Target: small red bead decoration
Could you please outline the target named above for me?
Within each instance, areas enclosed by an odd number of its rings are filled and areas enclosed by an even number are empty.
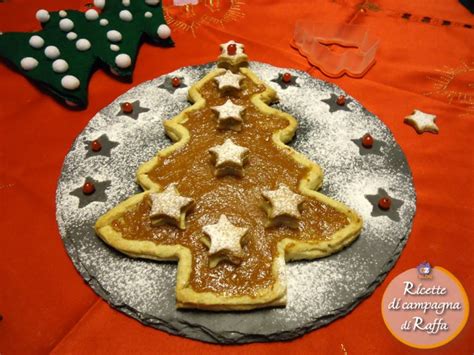
[[[173,77],[171,81],[173,87],[179,87],[181,83],[181,82],[180,78],[176,77]]]
[[[82,188],[83,192],[85,195],[89,195],[95,192],[95,187],[93,183],[89,182],[85,182]]]
[[[101,143],[97,140],[95,140],[91,142],[91,150],[95,152],[99,152],[100,151],[102,147]]]
[[[292,75],[290,73],[286,72],[282,75],[282,81],[286,83],[290,83],[292,79]]]
[[[378,205],[381,209],[386,210],[390,209],[391,205],[391,199],[388,197],[383,197],[379,200]]]
[[[121,105],[121,107],[123,112],[126,113],[132,113],[133,111],[133,105],[131,103],[127,102],[126,102]]]
[[[344,95],[340,95],[337,99],[336,103],[341,106],[345,105],[346,101],[346,99]]]
[[[361,142],[362,140],[362,146],[369,149],[372,148],[374,141],[373,137],[369,134],[368,133],[363,136]]]
[[[235,55],[237,51],[237,47],[236,44],[229,44],[227,47],[227,51],[228,55]]]

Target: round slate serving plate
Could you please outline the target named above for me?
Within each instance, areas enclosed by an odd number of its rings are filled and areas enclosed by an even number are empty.
[[[416,200],[411,173],[404,155],[388,128],[376,117],[336,86],[316,79],[303,72],[275,67],[254,61],[249,66],[257,75],[278,92],[280,102],[274,106],[294,116],[300,122],[297,134],[291,145],[321,166],[325,175],[321,192],[348,205],[364,218],[364,228],[359,238],[343,251],[319,260],[288,263],[288,300],[286,308],[273,308],[243,312],[214,312],[191,310],[175,310],[175,295],[176,264],[135,259],[122,255],[102,242],[95,234],[93,227],[97,218],[121,201],[141,190],[135,182],[135,174],[138,167],[172,142],[165,135],[162,122],[174,116],[190,105],[187,100],[187,89],[214,67],[215,63],[183,68],[169,74],[141,84],[124,94],[94,116],[77,138],[65,160],[56,195],[58,225],[68,253],[77,269],[94,290],[113,307],[146,324],[171,333],[208,342],[227,343],[240,343],[291,339],[324,325],[349,312],[378,286],[398,258],[411,230]],[[387,213],[377,207],[377,200],[385,194],[392,196],[392,207]],[[82,195],[81,188],[86,179],[95,182],[96,192],[88,196]],[[122,115],[120,107],[121,102],[134,102],[136,115]],[[363,148],[360,138],[368,132],[376,139],[372,149]],[[102,142],[102,151],[95,153],[90,151],[90,142],[97,139]],[[280,81],[282,72],[290,72],[294,79],[288,86]],[[179,88],[173,88],[169,81],[176,76],[183,79]],[[341,94],[346,95],[346,105],[338,106],[334,100]]]

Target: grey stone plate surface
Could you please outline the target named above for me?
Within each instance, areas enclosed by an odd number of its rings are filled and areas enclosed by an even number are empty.
[[[175,288],[176,264],[133,259],[121,254],[104,244],[94,233],[93,225],[99,216],[140,189],[134,181],[137,167],[170,143],[161,124],[190,105],[187,100],[187,89],[214,67],[215,63],[184,68],[139,85],[122,95],[94,116],[75,141],[66,157],[57,189],[57,222],[68,253],[79,272],[94,290],[113,307],[145,324],[178,335],[214,343],[241,343],[292,339],[324,325],[348,313],[377,287],[398,258],[406,242],[411,229],[416,200],[411,173],[404,155],[388,128],[376,117],[336,86],[316,79],[303,72],[252,62],[250,66],[255,73],[278,92],[280,102],[274,106],[295,116],[299,122],[298,132],[291,145],[321,166],[325,174],[321,192],[354,208],[364,218],[364,228],[359,238],[343,251],[322,259],[305,262],[292,262],[287,265],[288,289],[287,307],[241,312],[180,311],[175,309]],[[99,184],[106,190],[97,192],[98,201],[89,198],[81,203],[78,194],[70,194],[83,184],[86,178]],[[396,211],[383,213],[371,202],[381,189],[398,201]],[[108,155],[90,155],[88,143],[105,134],[109,141],[116,142]],[[134,117],[118,114],[121,102],[131,102],[140,101],[140,106],[149,110]],[[378,143],[373,153],[364,151],[356,141],[369,132]],[[163,88],[163,82],[173,76],[182,77],[182,85],[172,92]],[[281,86],[277,80],[283,72],[291,72],[297,85]],[[328,98],[347,95],[347,106],[340,110]]]

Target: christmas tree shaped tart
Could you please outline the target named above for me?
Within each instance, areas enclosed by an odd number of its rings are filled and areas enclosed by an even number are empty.
[[[242,310],[286,304],[285,261],[320,258],[336,252],[351,243],[358,235],[362,226],[362,219],[346,206],[315,191],[321,186],[323,174],[319,166],[285,144],[292,139],[297,127],[295,117],[267,106],[277,99],[276,92],[259,80],[253,72],[247,68],[247,57],[241,44],[230,42],[223,46],[218,68],[212,71],[189,89],[189,97],[193,104],[178,115],[164,123],[166,132],[175,142],[139,168],[136,179],[146,192],[132,196],[99,218],[96,224],[96,233],[110,246],[132,257],[160,260],[178,260],[176,292],[177,307],[217,310]]]

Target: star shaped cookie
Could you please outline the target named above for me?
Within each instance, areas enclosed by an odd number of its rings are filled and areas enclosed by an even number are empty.
[[[218,67],[224,68],[237,72],[239,68],[243,66],[247,66],[248,57],[244,52],[244,45],[231,40],[227,42],[220,45],[221,50],[221,54],[218,59],[219,59]]]
[[[204,226],[203,231],[210,239],[210,245],[204,238],[203,241],[209,247],[210,265],[212,267],[216,266],[220,261],[226,259],[237,265],[242,261],[243,253],[241,245],[242,239],[248,231],[248,228],[239,227],[232,224],[224,214],[222,214],[219,219],[218,223]]]
[[[192,198],[180,196],[176,188],[176,182],[167,186],[167,188],[162,192],[153,192],[149,194],[151,204],[151,208],[149,216],[153,225],[160,225],[166,223],[175,225],[181,229],[185,229],[185,223],[186,213],[192,206],[194,202]]]
[[[269,226],[275,226],[284,225],[295,228],[301,216],[300,213],[299,208],[301,204],[305,199],[304,197],[291,191],[286,185],[280,184],[277,190],[272,191],[268,190],[262,192],[262,196],[266,199],[267,203],[263,206],[267,212],[269,220]]]
[[[247,148],[237,145],[230,139],[226,139],[222,145],[218,145],[208,149],[212,156],[215,167],[215,175],[218,176],[230,175],[243,176],[243,167],[247,160],[249,151]]]
[[[420,134],[427,132],[438,134],[439,130],[438,126],[435,124],[436,116],[431,114],[425,113],[419,110],[415,109],[411,115],[405,117],[404,122],[411,126]]]
[[[236,131],[240,131],[243,120],[241,114],[246,109],[242,106],[234,104],[229,98],[223,105],[210,107],[210,108],[218,113],[218,128],[223,129],[231,129]]]
[[[240,81],[245,78],[244,77],[243,75],[239,74],[235,74],[230,71],[231,70],[227,70],[224,74],[217,76],[213,79],[218,83],[218,86],[219,90],[240,89]]]

